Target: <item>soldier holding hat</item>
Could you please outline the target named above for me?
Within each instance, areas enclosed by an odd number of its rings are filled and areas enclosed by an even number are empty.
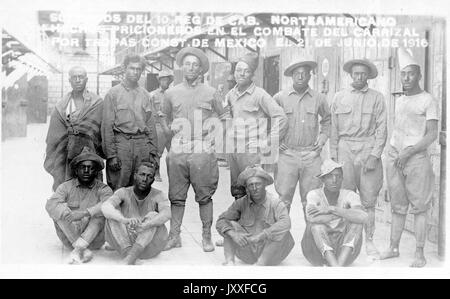
[[[227,129],[227,142],[236,145],[233,152],[229,156],[231,187],[231,193],[234,198],[237,199],[245,195],[245,187],[237,184],[237,179],[240,173],[248,166],[261,163],[261,153],[260,142],[267,139],[267,125],[269,120],[271,121],[270,140],[276,140],[276,142],[283,138],[287,128],[287,119],[283,110],[264,89],[257,87],[253,81],[254,74],[258,66],[258,56],[252,53],[248,53],[239,59],[236,65],[234,76],[237,85],[227,93],[226,97],[230,107],[233,123],[231,127]]]
[[[368,79],[374,79],[378,73],[376,66],[367,59],[354,59],[345,63],[343,67],[344,71],[348,72],[353,80],[351,88],[336,93],[331,107],[332,119],[330,142],[330,155],[333,160],[343,163],[343,188],[359,192],[362,203],[369,217],[365,227],[365,240],[367,255],[377,258],[379,253],[373,242],[373,237],[375,229],[375,207],[378,195],[383,183],[383,173],[381,157],[387,138],[387,123],[386,106],[383,95],[379,92],[368,87]]]
[[[289,211],[297,184],[299,182],[300,197],[304,209],[306,202],[306,195],[309,191],[321,187],[321,182],[316,176],[320,171],[321,162],[320,153],[330,134],[331,118],[330,110],[325,96],[311,89],[308,84],[311,77],[311,71],[317,67],[317,63],[313,61],[302,61],[291,64],[285,71],[284,76],[292,77],[293,85],[278,93],[273,97],[284,110],[288,119],[288,130],[280,146],[280,153],[275,174],[275,187],[281,199],[286,205]],[[319,115],[320,117],[320,129],[319,126]]]
[[[150,93],[150,99],[153,111],[157,114],[161,111],[164,104],[165,93],[174,79],[173,71],[167,70],[161,70],[158,75],[159,87],[155,90]],[[161,119],[158,117],[156,117],[156,129],[158,141],[158,163],[165,149],[170,150],[170,139],[167,138],[161,125]],[[160,173],[158,167],[158,171],[155,176],[155,181],[161,181]]]
[[[410,267],[423,267],[427,263],[423,252],[426,239],[427,223],[427,214],[432,202],[434,186],[434,175],[428,149],[436,139],[438,134],[439,109],[438,103],[431,94],[421,89],[419,84],[421,77],[421,69],[419,63],[403,48],[399,48],[398,53],[401,83],[405,94],[396,100],[395,121],[387,152],[387,183],[391,201],[392,215],[390,248],[381,255],[381,259],[399,257],[399,245],[409,207],[411,206],[409,212],[414,214],[414,223],[416,242],[416,249],[415,258]]]
[[[216,227],[218,231],[224,238],[224,247],[225,261],[224,265],[234,265],[236,256],[246,263],[262,265],[278,265],[286,258],[292,249],[295,243],[290,232],[291,222],[288,212],[284,203],[275,196],[267,192],[265,187],[273,183],[272,177],[258,165],[248,167],[238,176],[238,183],[246,187],[246,195],[233,202],[233,204],[223,213],[219,217],[216,223]]]
[[[358,194],[350,190],[345,189],[341,189],[343,178],[343,165],[336,162],[330,159],[326,159],[321,166],[321,173],[317,176],[323,183],[324,187],[310,191],[307,195],[306,215],[308,222],[302,241],[302,252],[309,262],[315,266],[321,266],[325,264],[332,266],[346,266],[351,264],[359,255],[362,243],[362,235],[363,225],[366,221],[368,216],[364,211]]]
[[[215,250],[211,238],[211,227],[213,220],[213,207],[212,198],[217,188],[219,173],[216,156],[211,145],[207,143],[208,130],[195,130],[194,126],[205,124],[215,113],[220,116],[224,111],[220,99],[216,97],[216,89],[201,83],[200,77],[209,70],[209,60],[203,51],[197,48],[187,47],[180,50],[176,56],[176,62],[182,69],[184,78],[183,82],[167,90],[162,116],[169,126],[163,126],[167,130],[170,126],[170,131],[165,133],[170,137],[174,134],[171,147],[166,159],[169,181],[169,199],[171,203],[172,219],[171,217],[169,239],[165,251],[175,247],[182,247],[180,234],[182,221],[184,215],[187,193],[191,183],[195,193],[195,199],[199,206],[202,225],[202,244],[204,252],[209,252]],[[190,126],[189,131],[182,130],[187,122]]]
[[[46,203],[46,209],[48,213],[53,220],[55,225],[57,236],[67,248],[73,249],[70,255],[69,263],[76,263],[87,262],[91,260],[93,256],[90,249],[100,249],[105,242],[104,233],[104,224],[105,220],[101,212],[101,204],[113,194],[111,189],[100,181],[96,179],[98,172],[104,168],[103,160],[88,147],[84,147],[81,153],[72,160],[70,167],[74,170],[76,177],[59,185],[55,192]]]

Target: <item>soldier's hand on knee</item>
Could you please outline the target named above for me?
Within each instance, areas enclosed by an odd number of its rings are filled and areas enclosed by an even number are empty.
[[[256,243],[263,242],[266,238],[266,234],[265,236],[264,232],[262,232],[258,234],[252,235],[246,239],[251,243],[256,244]]]
[[[239,246],[244,247],[248,245],[249,244],[248,239],[247,239],[249,235],[247,234],[237,232],[234,232],[230,233],[230,236],[234,242],[238,244]]]

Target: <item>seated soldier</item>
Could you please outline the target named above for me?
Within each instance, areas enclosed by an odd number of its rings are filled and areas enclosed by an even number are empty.
[[[102,206],[102,211],[106,219],[106,241],[117,251],[124,257],[124,263],[128,265],[134,265],[138,259],[148,259],[154,257],[160,253],[166,245],[168,237],[168,232],[164,224],[171,218],[170,202],[162,191],[151,187],[154,181],[155,174],[157,170],[157,164],[146,161],[142,161],[138,166],[134,174],[134,185],[129,187],[124,187],[117,190]]]
[[[272,177],[258,165],[248,167],[238,176],[238,184],[246,187],[247,195],[238,199],[223,213],[219,217],[216,223],[216,227],[218,231],[224,238],[225,265],[235,265],[235,255],[245,263],[263,265],[278,265],[288,256],[294,245],[294,241],[290,232],[291,222],[286,206],[275,196],[267,192],[265,187],[273,183]]]
[[[96,179],[99,171],[104,168],[103,160],[88,147],[84,147],[81,153],[71,161],[70,167],[74,170],[76,177],[59,185],[55,192],[46,204],[46,209],[50,216],[54,221],[57,235],[64,245],[73,250],[70,256],[69,263],[74,264],[90,261],[93,257],[92,252],[88,249],[100,249],[104,243],[104,224],[105,220],[101,212],[101,204],[113,194],[112,190],[105,184]]]
[[[341,189],[343,178],[342,164],[337,163],[330,159],[324,161],[321,167],[321,174],[317,176],[323,181],[323,188],[311,190],[307,195],[306,213],[307,225],[302,241],[302,250],[304,255],[309,262],[315,266],[322,266],[326,264],[330,266],[348,266],[356,259],[360,252],[362,243],[362,232],[364,223],[368,220],[368,215],[363,209],[359,196],[351,190]]]

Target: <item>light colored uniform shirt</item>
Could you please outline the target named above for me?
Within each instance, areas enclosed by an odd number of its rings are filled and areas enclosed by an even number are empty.
[[[106,95],[104,101],[104,109],[102,127],[102,137],[105,143],[106,155],[108,159],[117,155],[117,151],[115,143],[114,132],[116,132],[133,135],[138,134],[148,133],[151,139],[156,137],[155,117],[153,116],[149,93],[145,89],[138,86],[134,88],[130,88],[123,82],[113,87],[112,87]]]
[[[109,198],[113,193],[110,187],[98,180],[95,180],[91,186],[87,187],[80,184],[77,178],[74,178],[59,185],[55,192],[48,200],[46,204],[46,209],[52,219],[57,220],[61,220],[73,210],[87,210],[91,216],[102,216],[101,211],[101,204]]]
[[[220,99],[217,98],[215,89],[198,81],[191,86],[184,80],[183,82],[167,90],[165,94],[163,113],[167,115],[168,124],[176,131],[183,122],[188,121],[190,125],[190,130],[186,134],[182,133],[175,136],[172,140],[172,145],[180,141],[185,144],[189,144],[193,141],[202,141],[208,134],[209,130],[206,125],[206,121],[216,115],[220,115],[225,112],[222,107]],[[198,114],[198,119],[193,116]],[[200,127],[196,131],[195,127]]]
[[[257,143],[267,139],[268,120],[271,119],[271,131],[270,129],[271,138],[276,138],[278,141],[283,139],[286,133],[288,125],[286,116],[283,110],[265,90],[252,83],[244,92],[240,93],[237,85],[227,93],[226,98],[231,108],[231,114],[233,119],[233,123],[231,128],[227,130],[227,136],[231,143],[235,140],[239,142],[245,142],[246,147],[257,147]],[[252,120],[256,121],[245,122],[245,127],[239,124],[243,121]],[[278,121],[278,127],[273,126]],[[250,138],[250,136],[255,137],[257,138]],[[236,135],[235,131],[239,132]]]
[[[217,230],[223,234],[232,229],[233,228],[229,221],[236,221],[251,234],[256,234],[264,232],[269,240],[274,241],[281,241],[284,236],[284,234],[290,230],[291,224],[290,218],[286,207],[282,201],[271,193],[267,192],[266,195],[266,199],[262,204],[257,204],[250,199],[248,195],[244,196],[233,202],[233,204],[223,213],[219,217],[216,223]]]
[[[309,88],[301,95],[292,87],[281,91],[274,95],[274,99],[284,110],[288,119],[288,128],[287,133],[284,138],[283,143],[290,148],[295,149],[299,149],[312,148],[317,139],[319,132],[319,115],[321,116],[320,125],[320,134],[329,137],[330,133],[331,119],[330,109],[325,96]]]
[[[338,143],[340,139],[348,139],[354,141],[359,139],[363,142],[369,142],[368,139],[374,139],[372,152],[370,154],[376,157],[380,158],[386,142],[387,136],[387,119],[386,106],[383,95],[381,93],[366,86],[363,90],[347,89],[336,93],[331,107],[332,119],[332,123],[330,141],[330,154],[331,158],[337,158]]]
[[[359,195],[352,191],[351,190],[341,189],[339,195],[337,203],[335,206],[340,208],[347,209],[362,206]],[[310,206],[322,207],[326,206],[330,206],[325,194],[323,188],[319,188],[310,191],[307,195],[307,201],[306,210]],[[327,223],[328,226],[334,230],[343,232],[345,228],[345,219],[341,217],[340,218],[334,219]],[[307,214],[307,220],[310,220],[310,218]]]
[[[426,121],[431,120],[439,120],[439,112],[438,102],[427,92],[423,91],[422,93],[416,95],[410,96],[403,95],[396,100],[395,107],[395,121],[393,130],[390,141],[390,145],[400,151],[409,146],[412,146],[418,143],[424,136],[426,132]]]
[[[138,199],[133,190],[134,186],[119,188],[108,200],[115,208],[121,212],[124,217],[129,218],[145,219],[147,217],[152,218],[155,222],[156,226],[162,225],[169,220],[171,215],[170,208],[170,202],[162,191],[152,188],[147,197],[142,200]]]

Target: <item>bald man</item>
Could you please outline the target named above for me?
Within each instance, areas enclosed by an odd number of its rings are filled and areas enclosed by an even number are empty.
[[[57,103],[52,113],[46,141],[46,155],[44,165],[45,170],[52,175],[54,179],[53,186],[54,191],[63,182],[75,176],[69,166],[72,159],[80,153],[83,147],[87,146],[102,157],[104,156],[101,147],[101,135],[100,128],[102,119],[103,101],[97,94],[87,91],[86,86],[88,79],[86,70],[80,66],[76,66],[71,68],[68,75],[72,90],[65,95],[62,100]]]

